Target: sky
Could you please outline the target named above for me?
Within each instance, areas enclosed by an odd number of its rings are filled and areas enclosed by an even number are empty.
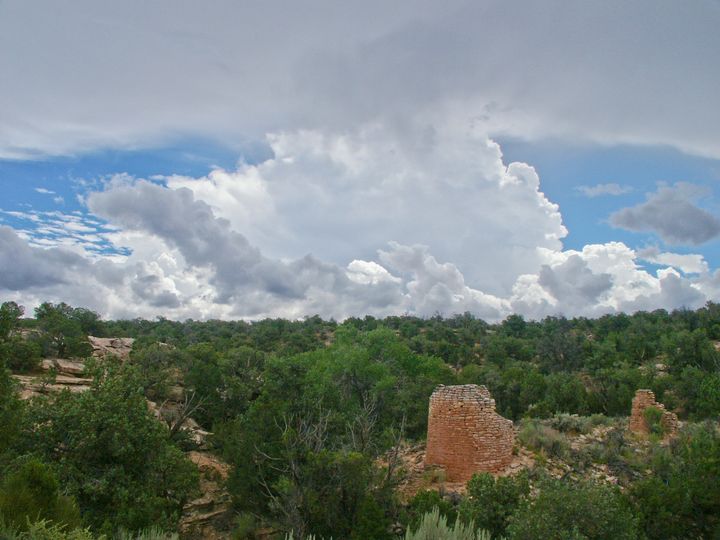
[[[14,300],[31,310],[45,300],[90,308],[107,318],[234,319],[416,315],[470,313],[492,322],[516,312],[530,319],[697,307],[720,299],[720,67],[719,0],[606,2],[477,0],[303,1],[76,0],[70,4],[44,0],[0,0],[0,301]]]

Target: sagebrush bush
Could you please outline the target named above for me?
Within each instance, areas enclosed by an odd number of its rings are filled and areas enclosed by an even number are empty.
[[[405,540],[491,540],[491,536],[487,531],[481,530],[476,530],[473,522],[465,524],[459,521],[452,526],[448,525],[446,518],[440,514],[438,507],[425,514],[421,520],[416,530],[413,531],[409,529],[406,531]]]
[[[122,530],[113,536],[113,540],[178,540],[179,537],[177,533],[169,533],[163,530],[162,528],[154,526],[137,532],[133,532]]]
[[[522,419],[518,437],[522,444],[531,449],[537,452],[543,451],[550,456],[563,458],[567,456],[569,451],[569,444],[566,437],[563,434],[549,426],[542,424],[540,421],[532,419]]]
[[[105,537],[95,538],[89,530],[77,528],[68,530],[67,527],[61,524],[52,524],[47,521],[42,520],[31,523],[26,523],[26,530],[21,530],[5,523],[0,518],[0,540],[106,540]]]
[[[553,428],[563,433],[584,434],[590,433],[596,427],[602,425],[609,425],[613,420],[601,414],[594,414],[590,416],[580,416],[575,414],[559,413],[547,420],[547,423]]]
[[[406,526],[413,529],[417,527],[424,515],[437,507],[441,515],[445,517],[451,526],[455,521],[457,516],[457,510],[451,502],[443,498],[438,491],[432,490],[420,490],[408,503],[404,521]]]

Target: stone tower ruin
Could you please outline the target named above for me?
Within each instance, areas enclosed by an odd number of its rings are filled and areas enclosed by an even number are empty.
[[[514,439],[513,422],[496,413],[494,400],[485,386],[470,385],[442,386],[437,387],[430,398],[426,456],[425,466],[434,465],[444,467],[447,481],[454,482],[467,482],[475,472],[488,472],[495,473],[503,471],[511,462]]]
[[[672,437],[677,433],[678,427],[678,419],[675,414],[665,409],[664,405],[656,401],[654,393],[650,390],[644,389],[639,389],[636,393],[632,401],[632,407],[629,428],[632,432],[643,435],[648,435],[650,430],[645,417],[645,410],[651,406],[661,411],[662,415],[661,420],[661,424],[664,429],[666,437]]]

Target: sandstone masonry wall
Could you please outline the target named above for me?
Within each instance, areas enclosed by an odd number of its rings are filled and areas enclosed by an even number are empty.
[[[650,390],[644,389],[637,390],[632,402],[631,416],[629,423],[629,428],[632,432],[643,435],[649,435],[650,429],[643,414],[648,407],[653,407],[658,409],[662,412],[661,423],[665,431],[666,437],[672,437],[677,433],[679,421],[675,414],[665,409],[664,405],[656,401],[654,393]]]
[[[488,472],[495,473],[503,471],[511,462],[514,439],[513,422],[496,413],[494,400],[485,386],[470,385],[444,386],[440,385],[433,393],[430,400],[427,445],[425,466],[438,465],[445,469],[446,479],[451,482],[467,482],[475,472]]]

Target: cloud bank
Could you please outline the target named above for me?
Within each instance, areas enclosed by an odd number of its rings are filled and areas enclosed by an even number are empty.
[[[167,0],[110,2],[77,0],[70,5],[49,0],[21,1],[0,2],[0,157],[31,158],[48,154],[71,154],[106,147],[148,147],[184,135],[210,137],[234,145],[262,138],[265,133],[302,128],[340,130],[373,120],[393,121],[400,127],[419,112],[447,116],[460,111],[492,134],[525,138],[556,137],[567,141],[669,145],[691,153],[720,157],[720,140],[716,126],[720,124],[720,76],[714,51],[720,50],[720,8],[715,0],[697,0],[691,5],[669,0],[582,2],[551,0],[540,3],[526,2],[451,0],[442,3],[420,0],[342,2],[311,0],[304,2],[240,2],[225,0],[202,3]]]
[[[47,299],[91,307],[110,317],[230,318],[297,317],[315,314],[340,319],[353,315],[460,313],[469,311],[488,320],[498,320],[515,311],[533,319],[556,314],[592,316],[617,311],[698,306],[719,296],[720,282],[699,256],[665,253],[649,248],[639,253],[619,242],[587,245],[580,250],[564,250],[562,240],[567,233],[558,207],[543,194],[536,171],[525,163],[504,163],[499,146],[478,132],[451,125],[414,130],[415,138],[395,127],[374,123],[350,132],[308,130],[280,132],[267,137],[274,156],[258,165],[242,164],[233,172],[219,169],[202,178],[172,177],[150,181],[119,175],[85,196],[89,215],[75,217],[30,215],[40,224],[20,230],[0,227],[0,299],[15,299],[30,306]],[[75,232],[86,227],[85,235],[99,237],[102,248]],[[662,266],[653,274],[642,268],[643,260]],[[51,218],[57,221],[53,237],[43,230]]]

